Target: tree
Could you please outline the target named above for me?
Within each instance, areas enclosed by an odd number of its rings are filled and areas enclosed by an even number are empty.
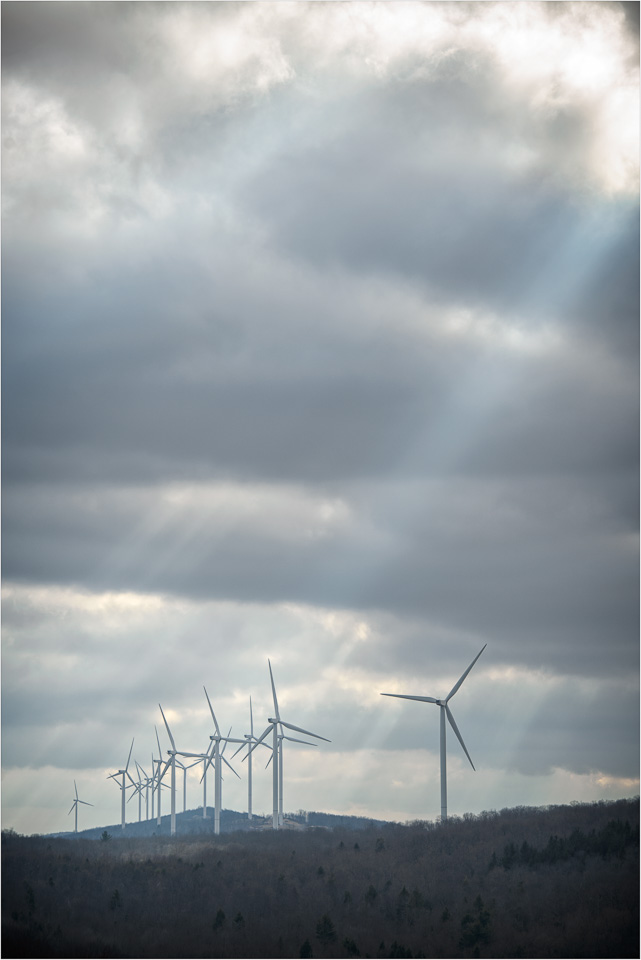
[[[326,945],[336,940],[337,937],[333,922],[332,921],[328,914],[324,914],[322,918],[318,921],[316,929],[316,935],[321,944]]]

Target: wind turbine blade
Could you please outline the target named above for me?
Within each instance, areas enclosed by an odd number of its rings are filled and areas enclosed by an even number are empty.
[[[265,769],[267,769],[269,765],[272,761],[273,757],[273,750],[270,754],[270,756],[265,766]]]
[[[211,755],[207,755],[206,764],[205,762],[203,775],[201,778],[201,783],[210,765],[213,766],[214,754],[212,753]]]
[[[280,716],[274,682],[271,664],[268,657],[268,662],[272,689],[274,706],[276,717],[280,721]]]
[[[132,737],[132,742],[129,753],[127,764],[125,768],[125,771],[127,771],[131,757],[132,752],[134,743],[134,739]]]
[[[284,735],[283,734],[283,739],[287,739],[289,741],[296,742],[312,746],[317,746],[317,744],[306,741],[296,738],[291,737]]]
[[[164,776],[167,770],[171,763],[172,758],[170,757],[166,762],[161,774],[160,772],[159,773],[158,780],[159,784],[161,783]],[[159,771],[160,771],[160,766],[159,767]]]
[[[176,749],[175,743],[168,724],[161,706],[159,703],[159,706],[167,731],[173,750],[175,751]]]
[[[75,779],[74,780],[74,784],[75,794],[76,800],[78,800],[78,796],[77,787]]]
[[[263,742],[267,735],[273,730],[274,724],[272,723],[266,728],[261,737],[256,740],[252,745],[250,751],[254,749],[258,745]]]
[[[243,779],[237,773],[235,770],[226,758],[222,758],[224,763],[228,766],[237,777],[239,779]]]
[[[160,745],[158,732],[156,726],[154,726],[157,742],[159,753],[159,757],[162,758],[162,750]]]
[[[380,695],[391,697],[413,700],[417,701],[435,703],[440,702],[434,698],[421,696],[417,696],[405,695],[389,693],[381,693]]]
[[[243,747],[247,745],[247,741],[246,743],[240,745],[232,755],[231,758],[232,760],[243,748]]]
[[[304,734],[313,736],[326,742],[332,742],[327,738],[323,737],[314,733],[281,720],[278,721],[281,725],[293,730]]]
[[[212,717],[214,721],[217,736],[220,737],[220,730],[213,709],[212,705],[205,687],[204,689],[209,706]]]
[[[128,777],[134,787],[136,787],[139,785],[133,779],[127,770],[125,772],[127,777]]]
[[[220,751],[220,756],[222,756],[223,755],[226,748],[228,742],[230,742],[231,727],[230,726],[227,737],[225,738],[223,743],[222,748]]]
[[[445,699],[446,703],[451,699],[458,690],[469,673],[476,662],[479,658],[483,652],[487,645],[486,643],[484,646],[471,663],[455,685]]]
[[[474,765],[468,752],[461,735],[455,722],[452,714],[447,704],[445,707],[448,720],[464,751],[473,769],[475,770]]]
[[[252,738],[254,733],[253,728],[253,718],[252,703],[251,694],[250,696],[250,734]]]
[[[68,813],[69,816],[70,814],[73,810],[76,805],[76,801],[74,801]]]
[[[91,803],[80,800],[77,802],[84,804],[84,805],[88,805],[93,806]]]
[[[265,738],[273,729],[275,724],[271,723],[266,729],[260,738],[259,738],[252,743],[245,757],[243,757],[243,762],[247,759],[256,747],[263,742]],[[269,746],[266,743],[265,746]]]

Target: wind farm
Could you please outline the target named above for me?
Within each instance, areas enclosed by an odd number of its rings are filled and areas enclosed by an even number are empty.
[[[270,659],[267,660],[274,716],[268,718],[268,725],[260,737],[255,736],[252,700],[250,696],[250,732],[241,738],[231,736],[231,727],[225,736],[222,732],[207,689],[202,687],[215,732],[208,734],[209,742],[204,750],[179,749],[165,711],[159,702],[158,707],[169,743],[168,748],[163,752],[157,727],[153,727],[159,757],[151,756],[151,775],[147,774],[142,764],[133,755],[135,737],[131,742],[125,766],[106,778],[114,780],[120,789],[120,830],[124,834],[127,824],[127,805],[137,797],[138,824],[142,824],[143,792],[145,796],[145,821],[162,826],[162,790],[169,791],[169,836],[176,837],[178,820],[177,805],[178,796],[177,767],[182,771],[183,818],[187,809],[187,776],[189,770],[198,768],[199,782],[202,787],[202,821],[208,820],[207,791],[207,773],[212,770],[214,778],[213,834],[221,834],[224,769],[240,780],[240,775],[224,754],[229,744],[236,746],[235,756],[243,751],[242,762],[246,764],[248,786],[247,795],[247,821],[261,830],[267,818],[256,818],[253,808],[253,768],[254,752],[258,746],[267,749],[269,756],[266,767],[272,766],[272,804],[271,827],[276,831],[287,826],[283,801],[284,785],[283,741],[314,747],[314,742],[290,736],[285,730],[291,730],[330,743],[328,738],[297,726],[281,717]],[[86,802],[78,799],[77,790],[71,812],[75,810],[75,825],[77,833],[78,804]],[[131,775],[132,766],[136,769],[137,778]],[[271,744],[266,740],[271,732]]]
[[[159,759],[151,757],[151,776],[147,775],[142,765],[134,758],[137,780],[130,771],[135,738],[131,742],[125,767],[107,777],[115,780],[120,789],[121,831],[125,832],[127,804],[137,797],[138,803],[138,823],[142,822],[142,799],[145,792],[145,819],[153,821],[156,809],[158,827],[162,821],[162,789],[169,789],[169,833],[173,838],[177,833],[177,766],[182,772],[183,815],[187,807],[187,774],[190,769],[197,768],[203,790],[202,819],[207,820],[206,786],[208,770],[213,769],[214,782],[213,833],[218,836],[221,831],[223,768],[240,780],[240,775],[224,754],[228,745],[233,744],[236,749],[231,759],[242,753],[241,764],[247,772],[247,822],[253,821],[253,762],[258,747],[266,748],[270,754],[264,769],[271,765],[272,793],[271,825],[273,830],[285,828],[284,788],[285,784],[284,741],[316,748],[319,742],[332,743],[329,738],[292,723],[281,715],[272,665],[269,657],[267,661],[273,714],[267,718],[268,724],[260,736],[255,736],[252,700],[250,695],[250,731],[241,738],[231,736],[232,729],[223,735],[207,689],[203,687],[207,705],[214,727],[205,750],[179,749],[162,705],[158,706],[169,743],[164,760],[157,726],[154,730]],[[453,730],[473,770],[474,765],[451,711],[449,704],[486,648],[486,643],[453,686],[445,698],[441,700],[428,696],[388,693],[380,695],[435,704],[440,708],[440,768],[441,798],[440,821],[444,824],[447,820],[446,721]],[[75,828],[77,833],[78,804],[83,802],[78,797],[74,781],[76,796],[70,813],[75,810]],[[290,731],[312,739],[291,736]],[[180,758],[193,761],[186,765]],[[165,779],[169,771],[169,784]]]
[[[639,900],[630,895],[638,865],[639,799],[612,804],[488,811],[479,814],[448,815],[446,727],[448,723],[473,771],[477,771],[449,706],[488,646],[484,644],[444,697],[387,692],[380,695],[439,706],[440,817],[402,823],[300,810],[287,814],[284,802],[284,742],[322,749],[330,738],[291,722],[291,703],[281,708],[271,659],[267,659],[270,701],[267,724],[259,737],[254,732],[254,694],[249,699],[249,731],[240,737],[224,734],[207,688],[203,686],[209,719],[199,743],[209,741],[204,750],[185,749],[179,716],[157,704],[169,746],[163,750],[157,726],[154,731],[159,758],[151,757],[151,777],[133,755],[136,738],[132,739],[125,766],[109,776],[121,790],[121,823],[77,832],[81,800],[74,780],[74,832],[47,837],[47,849],[37,849],[28,875],[49,874],[47,883],[91,919],[93,942],[72,924],[56,941],[70,955],[77,955],[81,942],[87,955],[109,955],[126,947],[129,957],[157,956],[170,949],[172,957],[215,956],[421,957],[428,942],[430,956],[585,956],[588,942],[595,956],[634,957]],[[42,924],[37,928],[16,909],[3,927],[3,945],[29,944],[28,955],[46,954],[52,933]],[[241,776],[224,752],[232,744],[248,779],[247,812],[223,809],[222,797],[224,776]],[[252,761],[269,753],[265,771],[271,766],[272,816],[255,815],[253,797]],[[512,891],[524,889],[530,871],[537,869],[537,934],[521,929],[523,912]],[[573,869],[580,857],[582,882],[562,907],[569,929],[559,934],[559,894],[551,878]],[[22,838],[3,835],[4,874],[9,876],[8,903],[18,896],[12,877],[11,857],[33,856],[20,846]],[[620,904],[618,922],[604,926],[594,908],[608,890]],[[187,810],[187,774],[195,770],[203,790],[202,810]],[[56,872],[55,862],[64,859],[86,878],[80,890],[66,891],[66,876]],[[99,890],[105,902],[104,875],[114,887],[108,895],[108,912],[116,918],[105,925],[89,891]],[[213,816],[207,816],[206,783],[209,769],[215,780]],[[26,885],[27,908],[32,911],[44,882]],[[125,823],[126,806],[137,799],[138,821]],[[169,813],[161,817],[161,790],[169,791]],[[182,813],[178,812],[177,766],[182,772]],[[154,919],[162,903],[162,931],[156,933]],[[587,902],[593,906],[580,925],[575,921]],[[136,878],[135,910],[123,913],[132,895]],[[281,915],[267,908],[277,894]],[[72,843],[71,853],[58,853],[59,843]],[[209,911],[209,922],[204,928],[200,918]],[[47,905],[41,915],[51,927]],[[547,829],[556,831],[542,844]]]

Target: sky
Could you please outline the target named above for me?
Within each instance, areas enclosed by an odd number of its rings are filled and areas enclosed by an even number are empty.
[[[636,796],[639,792],[639,171],[638,3],[408,2],[2,3],[3,827],[31,834],[73,829],[74,778],[81,800],[79,828],[118,823],[121,797],[111,775],[132,755],[144,767],[169,745],[158,704],[162,704],[179,750],[202,752],[214,730],[202,686],[206,686],[223,731],[248,733],[250,695],[258,735],[273,714],[268,666],[271,659],[282,718],[332,741],[285,745],[284,807],[406,821],[440,816],[438,709],[432,704],[379,696],[384,692],[443,698],[485,643],[486,649],[449,705],[477,771],[448,730],[449,814]],[[223,783],[223,806],[247,809],[246,763]],[[254,764],[254,812],[271,812],[271,769]],[[202,802],[198,775],[188,776],[188,808]]]

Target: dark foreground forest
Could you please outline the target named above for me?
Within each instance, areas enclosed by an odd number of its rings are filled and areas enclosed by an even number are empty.
[[[521,808],[453,819],[444,826],[428,823],[379,825],[365,830],[311,828],[304,831],[233,832],[216,837],[85,838],[25,837],[3,832],[3,957],[241,958],[356,957],[626,958],[639,956],[639,802],[634,800],[544,808]]]

